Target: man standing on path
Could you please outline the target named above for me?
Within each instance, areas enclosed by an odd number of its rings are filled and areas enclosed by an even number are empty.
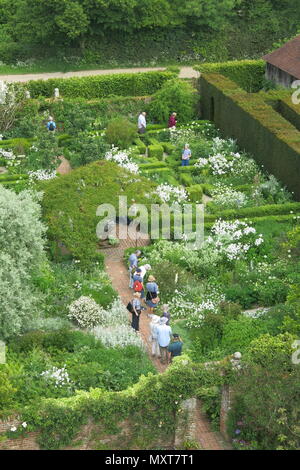
[[[172,362],[173,357],[180,356],[182,352],[182,349],[183,343],[179,335],[174,333],[173,336],[172,342],[170,343],[168,347],[168,351],[170,354],[170,362]]]
[[[157,335],[157,339],[160,351],[161,357],[161,363],[163,364],[168,363],[168,348],[172,336],[172,332],[171,327],[166,325],[167,319],[166,317],[161,317],[159,321],[159,324],[156,329]]]
[[[141,112],[138,118],[138,133],[143,134],[145,133],[146,129],[146,112]]]

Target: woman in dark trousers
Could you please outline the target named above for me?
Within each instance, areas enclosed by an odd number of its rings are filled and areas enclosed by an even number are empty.
[[[159,301],[158,294],[158,286],[157,284],[154,276],[150,275],[148,279],[148,281],[146,285],[147,293],[146,298],[146,302],[149,308],[150,314],[153,314],[154,308],[156,308]]]
[[[142,306],[141,308],[141,303],[140,301],[141,295],[139,292],[135,292],[133,295],[132,306],[132,320],[131,324],[132,328],[136,331],[139,331],[139,320],[141,312]]]

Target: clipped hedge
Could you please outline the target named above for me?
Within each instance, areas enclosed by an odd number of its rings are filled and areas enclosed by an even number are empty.
[[[138,138],[134,140],[134,143],[137,148],[139,152],[139,154],[145,154],[146,150],[146,146],[143,141],[139,138]]]
[[[280,204],[271,204],[262,206],[241,208],[242,209],[229,209],[221,211],[216,214],[205,214],[205,221],[210,221],[215,220],[219,218],[224,219],[236,219],[249,218],[258,217],[273,216],[291,214],[291,215],[300,212],[300,202]]]
[[[257,162],[264,165],[265,169],[274,175],[286,185],[290,192],[294,192],[296,199],[300,201],[300,187],[299,183],[300,165],[300,132],[269,105],[264,100],[260,94],[250,94],[237,87],[236,83],[219,74],[203,74],[200,78],[200,84],[202,100],[202,111],[203,117],[213,120],[224,136],[236,139],[240,148],[244,149],[253,155]]]
[[[200,203],[202,202],[203,194],[203,190],[200,184],[196,184],[189,187],[187,189],[189,196],[190,200],[193,202]]]
[[[242,60],[240,61],[232,61],[220,63],[215,63],[201,64],[194,67],[194,69],[199,71],[202,73],[216,73],[221,74],[235,82],[240,87],[248,92],[257,92],[262,89],[265,75],[265,62],[262,60]]]
[[[191,186],[193,183],[193,177],[189,174],[183,173],[179,175],[179,179],[180,183],[181,183],[186,186]]]
[[[61,78],[56,78],[45,80],[30,81],[24,85],[30,92],[31,95],[34,99],[40,96],[49,97],[53,97],[55,88],[59,88],[60,93],[63,97],[74,98],[82,97],[88,99],[109,97],[110,95],[123,96],[139,96],[152,95],[161,88],[164,82],[174,77],[173,72],[161,71],[154,71],[152,72],[129,73],[106,75],[100,75],[83,77]]]
[[[291,97],[292,96],[289,96],[284,99],[281,99],[278,104],[278,112],[287,120],[299,131],[300,131],[300,112],[299,105],[293,104]]]
[[[148,147],[148,155],[151,157],[159,159],[157,160],[162,160],[163,158],[164,149],[160,142],[153,138],[150,138],[149,141],[150,141],[150,145]]]
[[[140,170],[150,170],[160,168],[167,168],[167,167],[166,163],[158,160],[156,162],[146,163],[140,164],[139,166]]]
[[[174,151],[176,147],[172,143],[168,142],[161,142],[162,147],[163,145],[164,152],[168,154],[169,155],[171,155]]]

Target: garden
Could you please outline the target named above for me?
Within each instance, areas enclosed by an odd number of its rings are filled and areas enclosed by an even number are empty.
[[[127,83],[115,75],[97,85],[88,78],[66,81],[64,90],[58,82],[29,83],[32,98],[25,98],[23,85],[7,86],[0,121],[2,139],[0,143],[0,239],[1,243],[0,294],[2,309],[0,316],[0,339],[6,342],[6,364],[0,364],[0,418],[19,415],[24,426],[14,427],[0,437],[4,441],[38,430],[40,448],[53,449],[69,446],[89,419],[101,425],[101,433],[112,435],[120,433],[118,423],[128,420],[133,438],[118,448],[153,448],[160,441],[168,448],[182,400],[194,396],[200,398],[215,430],[219,427],[222,385],[230,384],[234,398],[227,425],[233,447],[237,449],[296,449],[300,448],[299,417],[299,366],[292,363],[293,345],[300,333],[300,204],[286,186],[233,139],[224,137],[212,121],[200,119],[201,101],[194,82],[178,79],[175,71],[139,74],[138,78],[127,77]],[[143,247],[140,264],[149,263],[158,284],[161,299],[170,306],[172,329],[181,335],[185,354],[159,375],[150,359],[142,338],[131,329],[126,308],[106,273],[104,251],[96,235],[98,205],[111,203],[118,209],[118,196],[147,206],[154,203],[205,205],[204,242],[200,248],[191,251],[185,239],[174,239],[175,221],[171,228],[171,240],[160,238]],[[137,134],[137,116],[142,110],[148,114],[146,134]],[[231,354],[242,353],[240,370],[229,368]],[[191,151],[189,166],[181,166],[181,154],[187,142]],[[167,128],[168,117],[175,109],[179,114],[176,128]],[[57,130],[51,133],[45,128],[49,115],[56,117]],[[73,169],[63,176],[58,171],[63,156]],[[64,91],[59,98],[51,98],[57,85]],[[124,270],[129,255],[135,248],[124,251]],[[97,94],[97,86],[102,87],[102,95]],[[220,374],[220,368],[226,368],[226,374]]]

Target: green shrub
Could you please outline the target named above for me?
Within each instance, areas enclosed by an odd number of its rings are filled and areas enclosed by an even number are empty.
[[[245,353],[249,346],[252,340],[265,333],[265,325],[259,319],[255,319],[243,316],[241,316],[237,319],[230,320],[224,325],[222,341],[221,342],[221,348],[229,354],[234,354],[232,353],[237,352]]]
[[[190,200],[193,202],[201,203],[202,201],[203,195],[203,191],[201,185],[193,185],[189,187],[188,186],[187,191],[188,191]],[[182,175],[181,177],[185,176],[185,177],[190,175]]]
[[[158,143],[156,143],[148,146],[148,155],[151,157],[159,159],[157,160],[162,160],[163,158],[163,154],[164,150],[162,146]]]
[[[146,150],[146,146],[142,140],[138,138],[137,137],[134,141],[134,143],[136,146],[138,150],[139,154],[145,154]]]
[[[128,148],[133,142],[136,137],[137,130],[135,125],[131,123],[125,118],[121,117],[113,120],[108,124],[106,131],[106,139],[110,145],[113,145],[119,148]]]
[[[38,187],[44,191],[44,196],[42,202],[44,213],[44,217],[48,226],[48,237],[58,247],[63,244],[73,256],[81,260],[81,265],[90,266],[99,261],[99,267],[103,266],[103,254],[97,251],[99,240],[96,233],[97,224],[102,220],[96,213],[98,206],[104,203],[112,204],[118,212],[119,202],[119,195],[127,196],[129,201],[136,198],[136,194],[139,193],[139,202],[148,206],[150,202],[144,195],[144,193],[154,192],[156,185],[143,177],[136,177],[132,180],[132,174],[111,162],[103,160],[79,168],[66,175],[47,181],[39,183]],[[53,252],[57,258],[61,250],[58,249]]]
[[[14,406],[14,396],[17,390],[16,389],[10,382],[7,372],[3,367],[0,370],[0,411],[7,409],[10,407]]]
[[[174,152],[175,148],[175,146],[169,142],[161,142],[161,146],[162,145],[165,152],[169,155],[170,155]]]
[[[202,73],[217,73],[221,74],[235,82],[238,86],[251,93],[256,92],[262,89],[264,83],[265,69],[265,62],[262,60],[242,60],[238,61],[234,61],[214,63],[205,63],[195,66],[194,68]]]
[[[266,367],[270,364],[275,362],[279,360],[281,364],[286,363],[287,367],[291,366],[291,358],[294,351],[292,345],[296,337],[288,333],[280,334],[276,336],[272,336],[268,333],[263,335],[258,338],[254,338],[251,342],[248,348],[247,355],[247,360]]]
[[[141,164],[139,166],[140,170],[151,170],[161,168],[167,168],[166,162],[160,161],[156,159],[156,162],[147,163]]]
[[[161,89],[154,95],[149,107],[149,113],[151,118],[158,122],[167,124],[170,114],[175,111],[178,113],[178,118],[179,122],[184,123],[189,122],[195,115],[195,105],[196,97],[190,84],[178,79],[172,79],[164,84]]]
[[[179,175],[179,182],[184,185],[190,187],[193,183],[193,179],[191,175],[183,173]]]
[[[162,84],[174,76],[172,72],[157,71],[153,72],[147,72],[127,74],[99,75],[98,76],[76,77],[65,79],[54,78],[54,79],[30,81],[26,83],[26,87],[30,92],[33,98],[43,96],[48,98],[53,96],[55,88],[59,88],[60,93],[63,97],[74,98],[82,97],[87,99],[98,98],[104,98],[111,95],[122,96],[140,96],[151,95],[161,88]]]

